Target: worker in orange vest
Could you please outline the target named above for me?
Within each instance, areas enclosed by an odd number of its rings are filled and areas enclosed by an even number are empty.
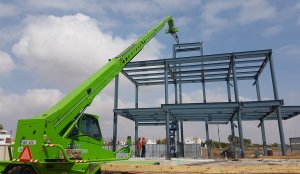
[[[139,137],[137,142],[137,146],[138,150],[137,157],[140,157],[141,149],[142,149],[142,145],[141,138]]]

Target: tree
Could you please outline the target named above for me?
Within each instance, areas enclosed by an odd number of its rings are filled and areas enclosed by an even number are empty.
[[[244,144],[246,148],[251,146],[252,144],[251,140],[249,139],[244,139]]]
[[[234,141],[236,146],[239,146],[240,142],[239,144],[239,137],[235,136],[235,141]],[[232,135],[229,135],[228,137],[228,141],[231,145],[232,143]]]
[[[250,147],[252,144],[252,143],[251,139],[243,139],[244,144],[246,148]],[[239,137],[235,136],[235,144],[236,146],[240,146],[240,142]],[[232,143],[232,135],[229,135],[228,138],[229,143],[230,142],[231,145]]]
[[[4,125],[0,124],[0,130],[3,130],[3,126]]]
[[[166,138],[162,138],[164,139],[158,139],[156,142],[156,144],[166,144]]]

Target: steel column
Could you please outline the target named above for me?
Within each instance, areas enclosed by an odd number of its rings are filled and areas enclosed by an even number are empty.
[[[112,141],[113,147],[113,151],[116,151],[117,135],[117,127],[118,117],[117,113],[114,112],[113,127],[113,143]],[[118,93],[119,89],[118,91],[119,87],[119,76],[118,74],[115,78],[115,86],[114,101],[114,109],[117,109],[118,107]]]
[[[138,85],[135,85],[135,108],[138,108]]]
[[[165,104],[168,104],[168,72],[167,65],[165,62],[165,70],[164,68],[165,74],[165,83],[164,81],[165,85],[165,87],[164,85],[165,89]]]
[[[135,121],[135,156],[138,157],[139,155],[138,146],[138,142],[137,144],[138,140],[138,126],[139,126],[137,121]],[[138,108],[138,86],[136,83],[135,88],[135,108]]]
[[[231,122],[231,127],[232,141],[232,146],[233,156],[236,160],[237,157],[235,140],[235,136],[234,123],[232,119],[231,121],[230,124]]]
[[[238,119],[238,125],[239,135],[240,143],[241,153],[241,157],[244,158],[245,151],[244,146],[243,132],[242,125],[241,114],[241,110],[239,109],[237,117]],[[235,98],[235,102],[239,102],[239,95],[237,82],[236,69],[235,62],[235,58],[233,55],[232,60],[232,70],[233,78],[234,88]]]
[[[203,51],[204,53],[203,46],[203,42],[200,42],[201,47],[200,54],[201,52],[201,56],[203,56]]]
[[[183,121],[180,121],[180,129],[181,133],[180,131],[181,135],[181,147],[182,157],[184,157],[184,134]],[[182,104],[182,85],[180,82],[179,87],[179,103]]]
[[[237,114],[239,115],[237,115],[238,117],[238,124],[239,136],[240,142],[241,154],[241,158],[244,158],[245,156],[245,150],[244,145],[243,132],[242,123],[241,114],[241,110],[239,110]]]
[[[266,137],[264,123],[264,119],[261,119],[260,122],[261,132],[262,136],[263,148],[264,156],[268,155],[267,154],[267,150]],[[256,79],[255,84],[256,85],[257,99],[259,101],[261,101],[261,96],[260,92],[259,79]]]
[[[166,147],[167,145],[166,150],[166,159],[169,160],[170,160],[170,137],[169,133],[170,129],[169,124],[170,112],[171,111],[167,110],[166,115]]]
[[[256,85],[257,99],[259,101],[261,101],[260,86],[259,85],[259,79],[256,79]]]
[[[180,127],[181,141],[181,154],[183,158],[184,156],[184,141],[183,128],[183,121],[180,121]]]
[[[209,121],[205,120],[206,135],[206,141],[207,141],[211,140],[209,138],[209,133],[208,122]],[[209,145],[207,145],[207,151],[208,159],[211,159],[211,146]]]
[[[169,131],[170,126],[169,128],[169,122],[170,112],[171,111],[167,110],[166,117],[166,147],[167,145],[166,150],[166,159],[169,160],[170,160],[170,141],[169,133],[170,129]],[[165,73],[165,104],[168,104],[168,72],[167,65],[165,62],[165,71],[164,69]]]
[[[260,123],[262,135],[263,147],[264,156],[267,156],[267,150],[266,137],[264,124],[264,120],[262,118]]]
[[[230,82],[231,81],[227,80],[227,88],[228,98],[228,102],[231,102],[231,95]]]
[[[180,141],[179,137],[180,139],[179,132],[179,123],[180,122],[176,121],[176,129],[177,127],[176,131],[176,135],[177,143],[176,141],[177,148],[176,146],[177,153],[177,157],[179,157],[180,153]]]
[[[138,132],[138,123],[139,122],[135,121],[135,156],[138,157],[139,156],[138,145],[138,135],[139,137]]]
[[[206,94],[205,81],[205,76],[203,70],[202,72],[201,75],[202,73],[202,78],[201,82],[202,84],[203,98],[203,102],[206,103]],[[203,62],[202,63],[203,65]],[[203,69],[203,66],[202,67]]]
[[[178,104],[178,92],[177,83],[174,83],[174,88],[175,100],[175,104]]]
[[[279,106],[277,109],[277,115],[279,131],[280,137],[281,147],[282,155],[285,156],[286,154],[286,148],[284,134],[283,125],[282,123],[281,110]],[[278,100],[279,98],[278,93],[276,80],[274,67],[272,57],[272,55],[269,55],[269,59],[270,69],[272,79],[272,83],[274,95],[275,100]]]

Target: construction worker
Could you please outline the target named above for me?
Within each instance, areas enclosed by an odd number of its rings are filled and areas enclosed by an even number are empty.
[[[147,141],[146,140],[143,136],[142,139],[142,150],[141,157],[144,158],[145,158],[146,152],[146,150],[145,146]]]
[[[142,146],[141,138],[139,137],[137,142],[137,146],[138,150],[137,153],[137,157],[140,157],[141,156],[141,152]]]

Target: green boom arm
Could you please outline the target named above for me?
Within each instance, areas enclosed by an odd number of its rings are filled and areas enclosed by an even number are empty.
[[[65,135],[65,132],[62,132],[67,124],[71,122],[84,111],[86,107],[90,105],[98,93],[100,93],[105,86],[124,68],[126,64],[132,60],[143,48],[167,23],[169,27],[165,32],[174,35],[178,43],[178,38],[176,34],[178,29],[174,27],[172,16],[168,16],[165,18],[140,38],[132,44],[120,54],[110,60],[110,61],[81,84],[50,109],[32,118],[33,119],[46,119],[46,126],[53,126],[57,132]]]

